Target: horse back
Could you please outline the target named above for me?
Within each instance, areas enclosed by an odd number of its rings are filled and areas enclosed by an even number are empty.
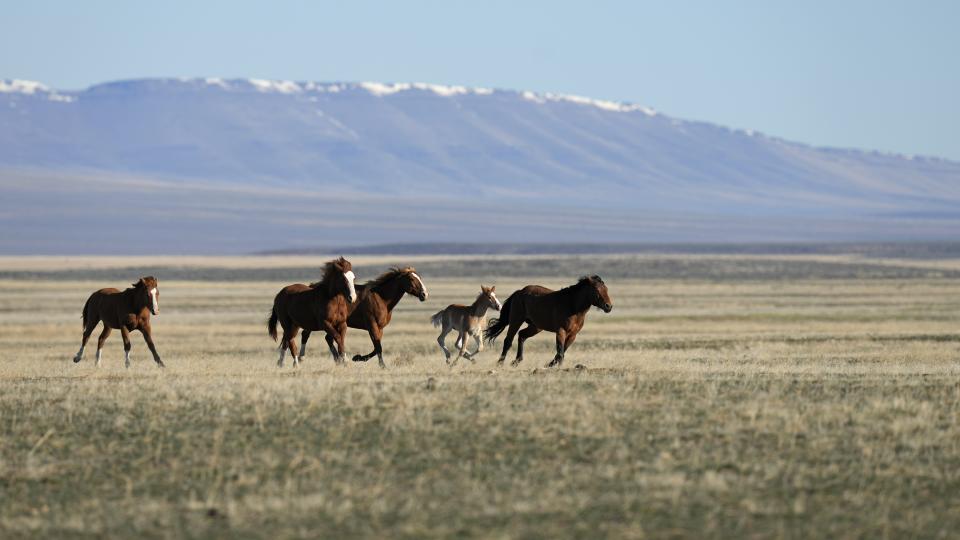
[[[553,290],[543,286],[537,285],[528,285],[520,290],[521,293],[532,296],[542,296],[554,292]]]
[[[369,322],[371,318],[376,321],[382,327],[389,323],[391,316],[390,311],[382,297],[372,290],[360,289],[366,286],[356,286],[356,290],[358,297],[357,302],[351,306],[347,319],[348,326],[352,328],[369,330]]]
[[[93,325],[101,321],[107,326],[114,328],[119,328],[125,321],[125,316],[130,311],[126,307],[122,305],[123,298],[119,289],[113,288],[103,288],[92,293],[88,299],[84,309],[84,318],[85,324],[88,320]]]

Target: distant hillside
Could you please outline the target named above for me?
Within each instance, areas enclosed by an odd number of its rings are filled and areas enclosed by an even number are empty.
[[[0,252],[150,252],[233,253],[307,246],[390,243],[479,242],[806,242],[900,240],[952,240],[960,229],[960,164],[946,160],[847,150],[814,148],[755,133],[672,118],[641,106],[562,95],[420,84],[340,83],[203,79],[157,79],[107,83],[79,91],[62,91],[23,81],[0,81],[0,225],[13,233],[0,238]]]

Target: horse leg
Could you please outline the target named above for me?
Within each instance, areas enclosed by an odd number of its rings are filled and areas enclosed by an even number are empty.
[[[328,345],[329,350],[335,363],[335,364],[339,364],[339,356],[336,349],[333,334],[330,330],[326,330],[325,339]]]
[[[439,345],[445,356],[446,363],[449,363],[450,361],[451,352],[445,347],[445,339],[447,335],[452,329],[450,325],[445,321],[444,321],[442,329],[440,334],[437,339]]]
[[[513,340],[519,328],[524,322],[521,320],[515,323],[512,320],[507,331],[502,350],[501,355],[498,361],[497,365],[502,365],[505,359],[506,355],[510,348]]]
[[[312,330],[303,329],[301,333],[301,341],[298,361],[297,362],[298,364],[302,362],[305,356],[307,342],[311,334]]]
[[[294,367],[299,367],[298,352],[296,342],[297,335],[300,329],[296,326],[291,326],[289,330],[285,329],[283,337],[285,348],[290,350],[293,366]]]
[[[112,330],[105,322],[104,325],[103,330],[98,338],[98,342],[96,354],[96,359],[95,363],[96,367],[99,367],[101,362],[101,356],[104,343],[110,334]]]
[[[564,346],[564,357],[566,352],[571,348],[577,336],[577,332],[568,332],[567,335]]]
[[[381,344],[382,334],[382,330],[374,321],[368,321],[368,333],[374,350],[368,354],[364,355],[357,354],[351,360],[355,362],[365,362],[374,356],[378,356],[379,363],[381,368],[385,367],[382,357],[382,348]]]
[[[348,326],[347,322],[345,321],[338,326],[337,333],[335,336],[339,355],[338,356],[338,361],[341,365],[345,363],[345,337],[347,332]],[[380,361],[381,367],[383,367],[382,356]]]
[[[129,335],[129,330],[124,326],[120,326],[121,334],[123,342],[124,350],[124,356],[125,368],[129,368],[131,364],[130,357],[130,353],[132,345]]]
[[[97,321],[91,326],[87,326],[84,328],[81,345],[79,350],[76,354],[73,360],[74,364],[75,363],[81,362],[84,350],[89,338],[96,326],[99,321]]]
[[[141,328],[141,333],[150,351],[157,366],[161,368],[165,367],[158,353],[152,338],[152,331],[150,325],[148,324]]]
[[[519,332],[516,359],[512,362],[512,366],[517,366],[523,359],[523,350],[525,341],[539,333],[541,330],[529,323],[524,329]]]
[[[456,365],[460,358],[464,355],[466,347],[466,335],[464,331],[460,329],[457,339],[456,343],[458,351],[458,355],[449,364],[451,368]]]
[[[475,341],[476,349],[472,352],[466,352],[464,355],[465,358],[469,360],[473,363],[475,363],[475,356],[483,349],[482,345],[482,341],[481,334],[476,333],[471,335]]]
[[[287,347],[287,342],[282,340],[278,348],[279,358],[278,356],[277,367],[282,369]]]
[[[553,360],[548,363],[546,367],[553,367],[560,366],[564,358],[565,346],[566,339],[568,334],[565,330],[561,328],[556,332],[556,354]]]

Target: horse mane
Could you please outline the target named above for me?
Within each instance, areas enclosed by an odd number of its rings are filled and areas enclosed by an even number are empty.
[[[407,266],[402,268],[398,267],[393,267],[376,278],[367,282],[363,286],[365,290],[371,290],[382,285],[388,281],[404,274],[415,272],[415,268]]]
[[[310,283],[309,288],[318,288],[322,286],[326,286],[336,272],[345,273],[352,270],[352,266],[347,260],[342,257],[326,262],[323,267],[321,280],[316,282]]]
[[[149,286],[148,285],[148,282],[156,284],[157,279],[152,276],[144,276],[137,281],[131,284],[131,286],[126,290],[134,290]]]
[[[585,284],[593,284],[600,277],[596,276],[581,276],[576,283],[563,288],[558,292],[567,292],[572,290]]]

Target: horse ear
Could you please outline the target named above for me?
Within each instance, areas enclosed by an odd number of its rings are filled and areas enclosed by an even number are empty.
[[[495,290],[495,285],[492,285],[490,288],[490,292],[494,292]]]
[[[146,283],[144,278],[140,278],[138,281],[132,284],[135,288],[145,287]]]

